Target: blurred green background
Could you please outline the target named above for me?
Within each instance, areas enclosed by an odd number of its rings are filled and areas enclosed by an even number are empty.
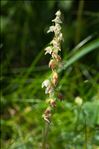
[[[0,45],[1,75],[0,74],[1,89],[0,93],[1,99],[1,125],[0,129],[1,133],[1,149],[41,149],[42,142],[43,138],[44,122],[42,118],[42,114],[46,107],[45,99],[48,97],[44,93],[44,91],[41,87],[42,81],[49,76],[50,70],[48,64],[50,57],[49,55],[44,56],[44,49],[53,38],[53,34],[47,34],[48,27],[52,24],[51,20],[55,17],[55,12],[60,9],[62,13],[62,30],[64,41],[62,44],[62,49],[61,56],[63,60],[63,67],[60,73],[60,79],[57,92],[62,94],[63,98],[62,102],[58,101],[57,107],[53,116],[53,121],[50,127],[47,142],[48,149],[99,149],[99,75],[99,4],[98,0],[60,0],[43,0],[41,1],[37,0],[32,1],[20,0],[1,0],[1,19],[0,23],[1,27],[1,41]],[[75,104],[75,97],[80,96],[83,100],[83,104],[81,108]]]

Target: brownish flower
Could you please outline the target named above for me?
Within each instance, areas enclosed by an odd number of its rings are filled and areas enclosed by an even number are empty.
[[[46,122],[50,123],[51,115],[51,108],[49,106],[45,111],[43,115],[42,116]]]
[[[52,83],[55,87],[58,82],[58,73],[54,71],[52,75]]]
[[[49,63],[49,66],[52,70],[56,68],[57,64],[57,61],[53,59],[51,59]]]
[[[56,101],[53,99],[50,100],[50,104],[52,107],[56,107]]]
[[[55,58],[59,63],[61,61],[61,57],[57,54],[58,53],[52,52],[52,57]]]

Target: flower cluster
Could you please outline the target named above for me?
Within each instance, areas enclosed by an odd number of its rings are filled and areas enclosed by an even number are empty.
[[[50,26],[49,31],[48,29],[47,33],[54,32],[54,36],[48,47],[45,48],[45,55],[48,54],[52,55],[51,56],[51,58],[49,62],[49,68],[51,68],[52,72],[50,78],[51,79],[48,79],[44,80],[42,84],[42,88],[45,87],[45,94],[48,94],[49,96],[48,102],[49,106],[48,107],[45,111],[43,115],[44,120],[49,123],[50,123],[52,112],[51,114],[52,109],[56,107],[56,100],[54,96],[55,92],[55,87],[57,86],[58,82],[58,75],[57,71],[61,60],[61,58],[59,54],[59,51],[61,51],[61,42],[63,39],[63,37],[61,31],[61,25],[60,25],[62,22],[60,18],[61,16],[61,12],[59,11],[61,10],[57,11],[55,15],[56,15],[55,19],[52,20],[53,24],[54,25]]]

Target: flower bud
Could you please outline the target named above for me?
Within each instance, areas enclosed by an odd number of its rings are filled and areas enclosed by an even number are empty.
[[[81,106],[83,102],[82,98],[80,97],[76,97],[75,99],[75,103],[79,106]]]

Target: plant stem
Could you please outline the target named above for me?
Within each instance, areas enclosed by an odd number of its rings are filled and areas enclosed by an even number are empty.
[[[87,116],[85,111],[83,111],[83,114],[85,118],[84,131],[85,138],[84,149],[87,149],[88,140],[87,127],[87,117],[85,116]]]
[[[88,140],[87,135],[87,131],[86,120],[86,116],[85,119],[85,149],[87,149],[87,144]]]
[[[46,144],[47,146],[47,141],[49,129],[49,125],[51,125],[49,123],[45,122],[45,126],[43,134],[43,140],[42,145],[42,149],[47,149]]]

